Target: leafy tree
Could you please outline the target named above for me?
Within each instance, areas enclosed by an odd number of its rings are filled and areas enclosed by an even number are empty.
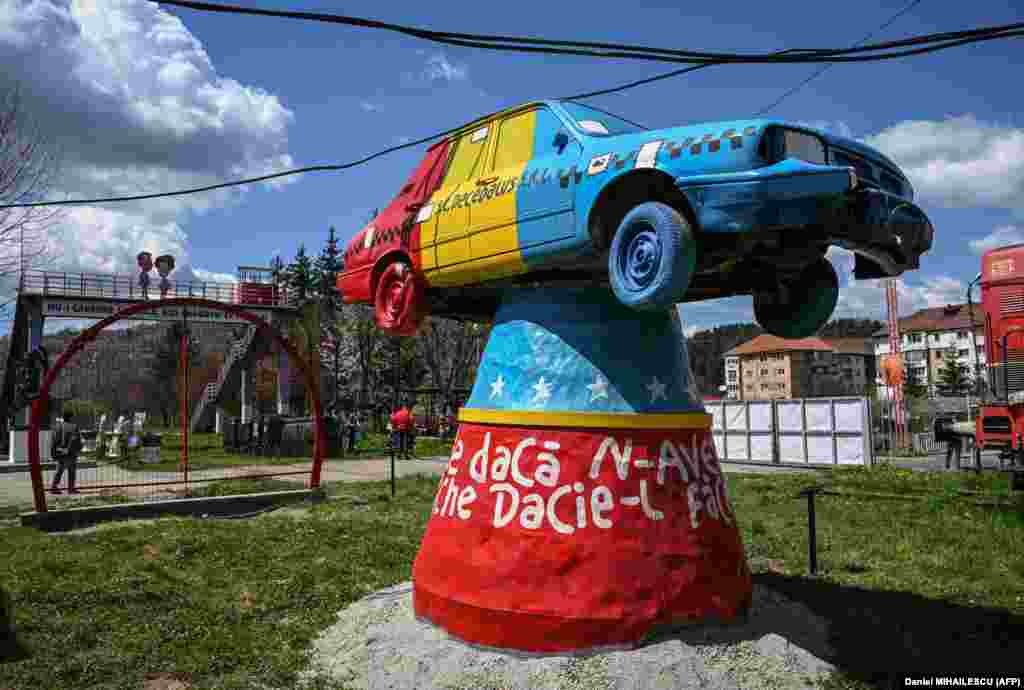
[[[940,395],[950,397],[960,397],[968,395],[972,386],[969,366],[959,361],[956,349],[950,349],[946,354],[943,366],[939,371],[937,388]]]
[[[174,322],[167,327],[162,337],[156,345],[155,353],[144,379],[147,398],[154,404],[158,413],[162,415],[165,428],[171,426],[179,410],[179,397],[183,392],[183,382],[179,372],[180,342],[184,327],[181,322]],[[190,366],[195,366],[199,361],[198,346],[191,340],[188,354]]]
[[[289,291],[300,303],[316,293],[319,286],[319,281],[313,263],[313,259],[306,254],[305,245],[301,243],[294,259],[284,270],[284,281]]]

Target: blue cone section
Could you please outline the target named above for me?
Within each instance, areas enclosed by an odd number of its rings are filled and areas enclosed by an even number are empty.
[[[703,412],[702,406],[692,386],[686,346],[676,309],[644,314],[622,306],[608,289],[569,290],[564,288],[516,289],[505,292],[466,408],[497,410],[560,411],[619,413]]]

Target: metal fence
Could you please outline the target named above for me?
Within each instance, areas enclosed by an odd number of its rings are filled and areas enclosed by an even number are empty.
[[[18,289],[23,293],[47,296],[122,299],[144,299],[143,291],[138,282],[138,275],[129,276],[121,275],[56,272],[36,270],[26,270],[23,275]],[[203,281],[170,281],[170,287],[165,297],[194,297],[236,304],[255,303],[267,306],[288,306],[292,304],[291,296],[284,290],[268,284],[266,288],[276,288],[270,291],[253,291],[247,283],[219,283]],[[148,299],[155,299],[161,295],[158,284],[151,284],[148,290]],[[258,294],[258,298],[254,301],[249,296]]]
[[[717,451],[721,460],[769,464],[823,465],[869,465],[872,461],[872,430],[870,402],[864,397],[782,399],[758,401],[725,400],[705,403],[706,408],[713,418],[713,432]]]

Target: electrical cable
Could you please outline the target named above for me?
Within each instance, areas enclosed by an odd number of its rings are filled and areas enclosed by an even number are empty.
[[[837,63],[831,62],[822,66],[795,86],[786,91],[777,99],[770,104],[762,108],[754,114],[754,118],[760,116],[768,112],[832,67]],[[921,2],[923,0],[913,0],[909,4],[897,12],[878,28],[870,32],[859,41],[852,46],[856,48],[869,39],[875,34],[880,32],[887,28],[901,16]]]
[[[626,57],[679,62],[702,62],[696,65],[611,88],[572,96],[564,100],[581,99],[620,91],[718,64],[759,64],[794,61],[803,62],[819,62],[827,60],[830,64],[842,61],[872,61],[925,53],[974,42],[1024,35],[1024,22],[955,32],[946,32],[879,44],[843,49],[789,49],[766,55],[747,55],[677,51],[653,48],[645,49],[650,53],[687,55],[686,59],[662,58],[634,53],[604,54],[567,51],[567,54]],[[269,10],[182,0],[163,0],[159,3],[204,11],[260,15],[313,20],[394,31],[432,40],[455,37],[448,43],[505,50],[527,50],[543,52],[563,52],[556,49],[482,45],[481,40],[519,41],[530,44],[595,46],[631,50],[636,48],[604,43],[557,41],[432,31],[364,19],[316,13]],[[318,165],[286,170],[278,173],[173,191],[121,196],[12,204],[0,204],[0,209],[97,204],[133,201],[179,196],[250,184],[310,172],[339,171],[355,167],[390,153],[436,140],[464,129],[463,125],[426,137],[386,149],[345,164]],[[941,44],[880,56],[849,56],[849,54],[886,48],[922,45],[944,40]],[[467,37],[478,41],[462,41]]]
[[[680,50],[591,41],[575,41],[437,31],[356,17],[323,13],[276,10],[184,0],[156,0],[159,4],[217,13],[246,14],[316,21],[389,31],[450,45],[505,51],[531,52],[698,63],[715,62],[771,63],[776,62],[823,62],[828,58],[833,61],[856,61],[889,59],[917,53],[913,52],[897,52],[872,56],[858,56],[853,54],[940,42],[949,42],[950,46],[1023,34],[1024,23],[1020,23],[933,34],[879,44],[843,49],[799,49],[785,55],[773,54],[743,54]],[[931,46],[919,50],[943,49]]]

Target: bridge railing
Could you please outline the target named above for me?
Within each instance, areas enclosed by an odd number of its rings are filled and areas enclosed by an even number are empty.
[[[18,290],[23,293],[59,297],[78,297],[124,299],[144,299],[144,293],[138,282],[138,275],[95,274],[30,270],[23,273]],[[166,297],[194,297],[236,304],[272,306],[292,306],[288,292],[274,285],[261,283],[219,283],[203,281],[184,282],[171,280]],[[148,290],[148,299],[161,299],[159,278],[152,278]]]

